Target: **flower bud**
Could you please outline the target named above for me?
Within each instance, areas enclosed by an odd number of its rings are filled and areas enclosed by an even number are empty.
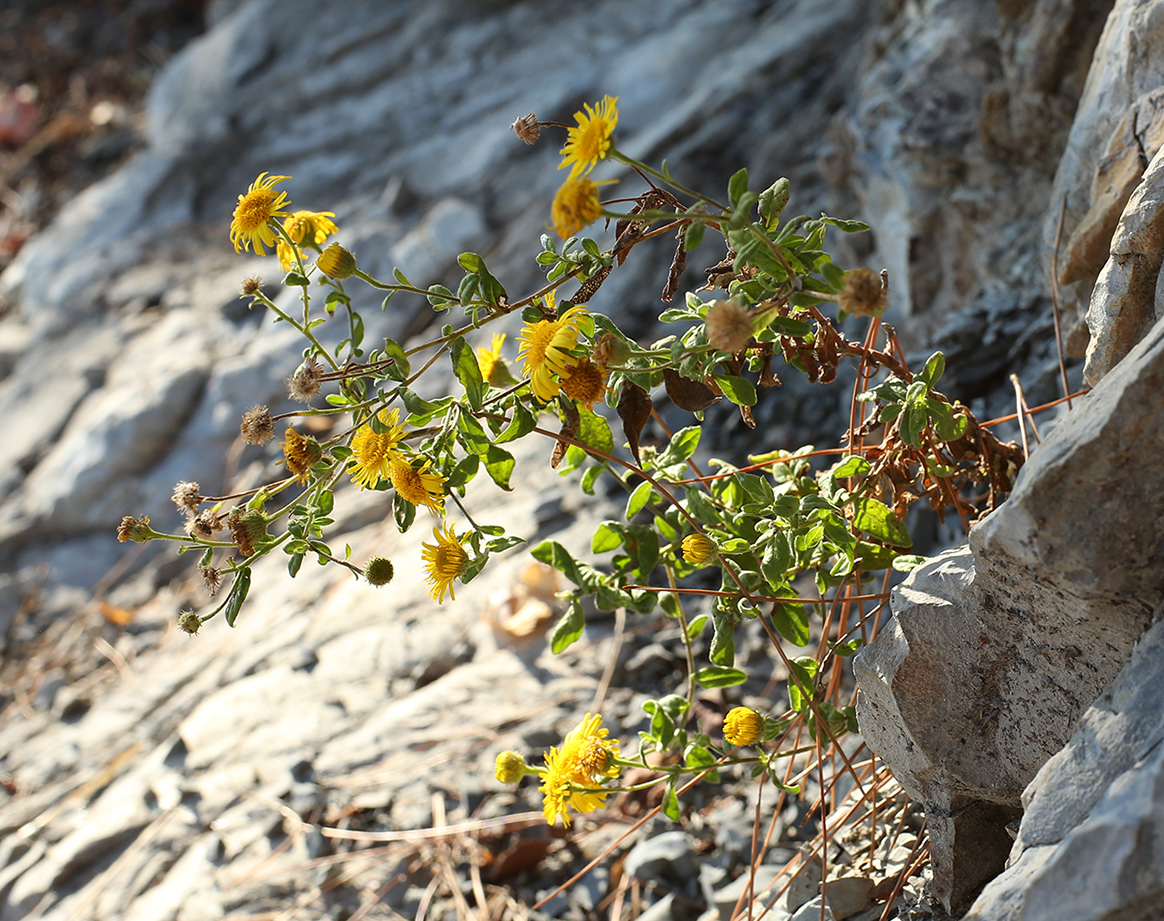
[[[592,359],[595,364],[604,367],[611,364],[618,366],[623,364],[630,358],[631,350],[628,343],[613,333],[607,332],[598,338],[592,354]]]
[[[495,777],[499,782],[507,784],[514,784],[519,782],[526,772],[526,762],[521,754],[513,751],[503,751],[497,755],[495,763]]]
[[[736,746],[750,745],[756,742],[762,734],[764,729],[764,719],[758,712],[746,707],[735,707],[724,717],[724,739],[729,743]]]
[[[320,255],[316,260],[316,264],[320,271],[330,278],[338,280],[343,280],[353,275],[357,268],[356,259],[352,253],[337,243],[331,243]]]
[[[375,586],[380,586],[388,584],[394,576],[394,566],[390,560],[380,557],[373,557],[367,563],[364,570],[364,576],[369,583]]]
[[[714,541],[702,533],[695,533],[684,538],[681,544],[684,558],[686,562],[699,566],[705,565],[717,555],[718,547]]]

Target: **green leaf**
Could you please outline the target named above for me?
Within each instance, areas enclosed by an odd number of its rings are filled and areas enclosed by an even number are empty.
[[[714,618],[714,633],[709,653],[709,657],[714,664],[729,667],[733,666],[735,657],[734,640],[735,619],[729,616],[717,613]]]
[[[301,552],[297,552],[290,555],[288,561],[288,573],[293,579],[300,570],[305,554]]]
[[[592,539],[592,551],[597,554],[611,552],[621,546],[623,539],[623,529],[620,523],[611,520],[607,520],[600,523]]]
[[[659,498],[653,491],[652,483],[644,479],[632,492],[628,499],[625,516],[628,521],[632,520],[648,503]]]
[[[679,803],[675,789],[675,778],[673,777],[666,786],[663,800],[661,806],[663,813],[670,819],[675,822],[680,822],[681,814]]]
[[[236,619],[249,592],[251,584],[251,569],[247,567],[240,570],[231,588],[225,610],[225,618],[228,626],[233,627]]]
[[[840,219],[831,217],[822,213],[821,220],[825,223],[836,227],[846,233],[853,233],[866,232],[870,230],[869,225],[861,221]]]
[[[478,455],[472,453],[465,456],[453,469],[446,478],[446,487],[450,489],[463,487],[475,476],[479,468],[480,462]]]
[[[582,607],[579,601],[575,597],[569,608],[555,626],[551,634],[550,641],[551,650],[555,654],[560,654],[581,637],[585,627],[585,619]]]
[[[757,402],[757,395],[755,386],[745,378],[734,375],[713,375],[714,379],[726,396],[734,403],[738,405],[751,406]]]
[[[400,533],[406,533],[414,522],[416,513],[416,506],[406,500],[396,492],[393,498],[393,513],[396,524]]]
[[[694,681],[704,688],[718,688],[735,686],[744,683],[747,679],[747,673],[737,668],[713,665],[701,668],[694,674]]]
[[[892,510],[880,501],[866,497],[855,499],[855,511],[853,519],[853,526],[892,546],[907,548],[912,547],[912,539],[905,524],[897,519]]]
[[[626,592],[613,587],[605,583],[598,583],[596,592],[595,605],[599,611],[612,611],[630,606],[632,602],[631,596]]]
[[[810,697],[805,694],[806,689],[811,696],[814,690],[815,678],[820,666],[812,657],[796,657],[789,660],[797,682],[791,674],[788,679],[788,685],[790,706],[795,712],[802,713],[808,710],[808,701]]]
[[[856,456],[845,456],[841,461],[831,472],[834,477],[838,479],[856,476],[860,476],[868,473],[871,468],[869,462],[862,457]]]
[[[748,189],[748,172],[746,168],[742,168],[733,175],[729,181],[728,188],[729,201],[733,209],[737,207],[740,200],[744,194]]]
[[[954,415],[953,408],[947,403],[930,396],[925,403],[930,417],[933,421],[935,432],[942,441],[951,441],[956,440],[964,435],[968,425],[967,417],[961,413]]]
[[[479,456],[485,455],[493,445],[489,436],[476,418],[462,408],[457,419],[456,427],[459,435],[459,440],[468,451]]]
[[[926,562],[927,558],[919,555],[903,555],[898,557],[894,560],[892,565],[894,570],[907,573],[911,571]]]
[[[645,525],[632,525],[627,530],[627,536],[623,544],[644,581],[648,581],[658,561],[659,553],[658,537],[653,528]]]
[[[498,486],[507,491],[511,491],[510,479],[515,467],[515,459],[510,453],[496,445],[490,445],[483,458],[486,471]]]
[[[900,428],[902,439],[908,444],[916,447],[920,445],[920,436],[927,426],[929,419],[927,405],[906,405]]]
[[[455,338],[450,346],[451,357],[455,374],[464,387],[471,407],[476,411],[481,411],[486,387],[479,367],[474,349],[469,346],[463,338]]]
[[[936,351],[927,361],[923,369],[916,377],[925,382],[928,388],[932,388],[936,382],[942,375],[945,369],[945,359],[942,352]]]
[[[709,619],[709,615],[704,614],[694,618],[688,626],[686,631],[688,639],[693,640],[701,633],[706,624]]]
[[[548,540],[531,549],[530,553],[536,559],[563,573],[570,581],[582,588],[586,588],[586,582],[578,561],[573,557],[565,547],[556,541]]]
[[[758,201],[759,212],[765,221],[765,228],[770,232],[777,227],[780,217],[790,198],[790,181],[784,176],[775,181],[772,186],[760,193]]]
[[[396,341],[386,338],[383,349],[385,358],[392,359],[392,364],[388,366],[384,373],[388,377],[393,380],[402,381],[406,379],[410,372],[410,363],[402,347]]]
[[[699,444],[702,432],[702,426],[688,426],[676,432],[665,449],[657,456],[656,463],[658,467],[662,468],[685,461],[694,453]]]
[[[496,443],[501,444],[509,442],[525,436],[535,428],[536,422],[535,416],[521,403],[515,403],[512,409],[513,414],[509,424],[496,438]]]
[[[779,633],[795,645],[802,647],[806,646],[810,640],[809,619],[808,613],[803,604],[794,602],[788,602],[775,605],[771,616],[773,624]]]
[[[698,247],[702,241],[705,233],[706,225],[701,222],[695,222],[689,225],[684,237],[684,250],[688,252],[692,251]]]

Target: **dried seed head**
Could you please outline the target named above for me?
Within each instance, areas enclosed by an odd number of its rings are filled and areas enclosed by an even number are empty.
[[[507,784],[514,784],[519,782],[526,772],[526,762],[520,753],[513,751],[503,751],[497,755],[495,762],[495,776],[498,781]]]
[[[240,554],[244,557],[248,557],[254,554],[256,547],[267,535],[267,521],[265,515],[257,510],[253,509],[241,512],[237,508],[228,517],[226,523],[231,532],[231,540],[239,549]]]
[[[199,566],[199,572],[205,586],[212,597],[216,594],[221,584],[221,574],[219,570],[210,566]]]
[[[320,271],[330,278],[338,280],[346,279],[355,273],[357,266],[356,259],[352,253],[337,243],[331,243],[320,255],[316,260],[316,264]]]
[[[118,528],[117,533],[118,540],[122,542],[131,541],[143,543],[151,539],[153,533],[150,524],[150,516],[144,514],[139,518],[125,516]]]
[[[380,557],[373,557],[367,562],[364,572],[365,577],[369,583],[375,586],[380,586],[388,584],[394,576],[394,566],[390,560]]]
[[[705,319],[707,338],[710,344],[716,349],[734,354],[744,349],[752,339],[753,331],[751,314],[746,308],[742,307],[735,298],[715,301],[708,310]]]
[[[240,285],[240,297],[252,297],[260,291],[262,282],[262,276],[258,275],[251,275],[244,278]]]
[[[563,377],[561,384],[562,392],[571,400],[592,410],[595,403],[603,397],[606,387],[606,374],[603,367],[587,359],[582,359],[568,371],[569,377]]]
[[[284,455],[284,461],[288,471],[296,476],[300,483],[306,483],[312,466],[322,458],[322,448],[313,437],[300,435],[290,425],[286,431],[284,440],[280,442]]]
[[[180,613],[177,622],[180,629],[190,635],[196,635],[199,631],[202,621],[200,617],[192,611],[187,610]]]
[[[518,137],[528,145],[532,145],[540,137],[540,127],[535,113],[529,113],[518,118],[510,126],[514,130]]]
[[[267,443],[274,437],[275,433],[274,419],[268,407],[261,405],[255,405],[244,414],[240,427],[242,439],[245,444],[260,445]]]
[[[292,376],[286,380],[290,397],[298,402],[309,403],[320,390],[324,370],[322,365],[313,358],[307,358],[298,367]]]
[[[202,501],[202,497],[199,492],[199,484],[196,482],[182,481],[175,486],[172,496],[172,501],[181,509],[194,512]]]
[[[224,525],[222,516],[210,510],[204,510],[196,516],[192,515],[187,521],[186,530],[192,537],[203,540],[210,540],[216,531],[222,530]]]
[[[862,316],[879,316],[884,312],[886,305],[885,293],[881,278],[869,268],[858,268],[845,273],[844,287],[838,298],[838,305],[844,313]]]

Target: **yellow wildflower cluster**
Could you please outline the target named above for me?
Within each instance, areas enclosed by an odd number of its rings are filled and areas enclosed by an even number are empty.
[[[603,806],[611,791],[600,788],[609,780],[618,777],[621,769],[618,761],[620,754],[618,741],[607,738],[608,730],[602,727],[602,716],[587,713],[580,723],[564,737],[562,747],[551,747],[545,756],[545,766],[540,787],[544,800],[543,814],[548,825],[553,825],[558,817],[562,818],[564,826],[570,826],[569,807],[580,813],[590,813]]]
[[[575,234],[602,215],[602,209],[598,197],[599,184],[590,180],[587,176],[599,162],[608,156],[613,147],[612,136],[618,121],[617,98],[607,95],[594,107],[584,103],[584,111],[575,114],[576,126],[568,129],[567,142],[560,152],[564,157],[558,169],[570,168],[569,176],[555,195],[551,211],[553,226],[560,237],[565,239]]]

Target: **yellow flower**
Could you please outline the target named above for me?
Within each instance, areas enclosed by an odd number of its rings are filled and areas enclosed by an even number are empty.
[[[287,212],[282,209],[289,204],[286,193],[272,188],[278,183],[291,178],[287,176],[270,176],[265,172],[260,174],[244,194],[239,195],[230,228],[230,239],[238,253],[250,248],[259,255],[267,255],[263,246],[274,246],[276,241],[275,232],[269,224],[275,217],[287,217]]]
[[[563,239],[568,239],[601,216],[602,211],[598,196],[599,185],[584,177],[567,179],[555,194],[551,210],[551,217],[555,231]]]
[[[306,243],[309,247],[317,248],[325,242],[328,236],[338,231],[336,224],[330,219],[335,217],[334,212],[316,212],[301,210],[293,213],[283,220],[283,228],[295,244]],[[280,236],[276,243],[276,253],[284,272],[289,271],[296,262],[294,250]]]
[[[280,445],[283,450],[286,467],[289,472],[296,476],[301,484],[305,484],[312,466],[319,461],[322,455],[322,450],[317,441],[313,438],[301,435],[295,431],[293,427],[289,426]]]
[[[745,707],[735,707],[724,717],[724,739],[729,743],[736,746],[750,745],[756,742],[762,734],[764,729],[764,721],[762,716],[752,709]]]
[[[330,279],[343,280],[353,275],[357,269],[357,263],[353,254],[348,250],[337,243],[331,243],[319,256],[316,261],[317,268]]]
[[[385,431],[375,432],[369,422],[359,427],[351,441],[352,454],[349,460],[349,469],[352,473],[352,482],[364,489],[374,488],[381,479],[389,478],[391,461],[398,455],[396,447],[405,435],[405,428],[399,421],[399,409],[381,409],[377,416]]]
[[[436,544],[422,543],[422,555],[427,571],[427,578],[431,585],[429,596],[442,605],[445,592],[448,592],[450,599],[455,600],[453,583],[464,569],[468,561],[468,557],[453,527],[447,523],[443,531],[437,528],[433,529]]]
[[[584,112],[574,113],[577,126],[569,129],[566,145],[559,151],[565,156],[558,169],[571,166],[570,179],[589,173],[599,161],[605,158],[611,146],[611,136],[618,121],[617,98],[606,95],[596,108],[584,103]]]
[[[437,515],[443,511],[443,485],[445,478],[438,473],[429,469],[432,461],[426,457],[419,468],[414,468],[410,462],[397,452],[393,452],[388,463],[388,474],[393,486],[401,497],[414,505],[422,505],[428,508],[432,514]]]
[[[478,348],[476,352],[478,363],[483,379],[493,387],[504,387],[517,383],[509,371],[506,361],[501,357],[501,348],[506,338],[506,334],[494,334],[490,348]]]
[[[574,402],[585,406],[587,410],[592,410],[595,402],[602,398],[606,387],[606,374],[603,368],[595,364],[588,358],[584,358],[566,372],[561,383],[562,392]]]
[[[702,533],[695,533],[684,538],[681,544],[684,558],[686,562],[699,566],[704,566],[716,556],[718,548],[715,542]]]
[[[607,780],[619,776],[620,767],[617,763],[620,753],[618,740],[607,740],[608,730],[601,726],[601,716],[587,713],[583,719],[564,739],[561,748],[551,747],[545,756],[545,768],[540,789],[543,794],[543,814],[548,825],[553,825],[558,817],[562,818],[564,826],[569,826],[568,807],[582,813],[592,812],[605,805],[605,801],[610,792],[595,789]]]
[[[525,326],[519,338],[521,345],[517,358],[525,357],[523,373],[529,377],[534,396],[546,403],[560,391],[559,378],[567,374],[579,361],[568,353],[576,344],[580,333],[579,324],[582,319],[588,317],[588,312],[582,304],[569,309],[555,320],[542,320]],[[553,308],[552,292],[546,296],[547,306]]]

